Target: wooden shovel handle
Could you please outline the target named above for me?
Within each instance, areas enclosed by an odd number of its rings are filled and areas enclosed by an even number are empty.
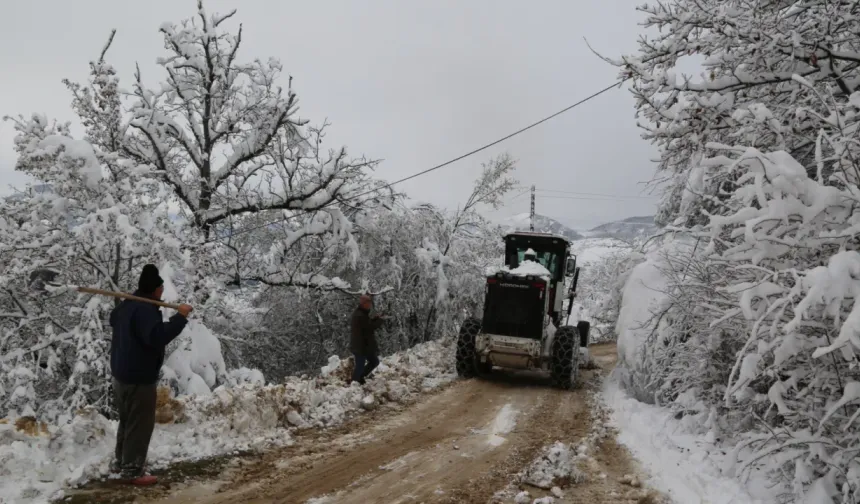
[[[131,300],[152,304],[162,307],[178,310],[180,305],[176,304],[167,303],[148,298],[141,297],[123,293],[92,288],[86,287],[77,287],[76,291],[84,293],[107,296]]]

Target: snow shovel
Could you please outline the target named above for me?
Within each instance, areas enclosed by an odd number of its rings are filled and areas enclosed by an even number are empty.
[[[162,307],[174,309],[178,311],[180,305],[158,301],[153,299],[136,296],[124,293],[85,287],[67,285],[66,288],[83,293],[126,299],[151,304]],[[46,292],[48,287],[57,288],[65,286],[55,282],[56,277],[60,274],[58,271],[50,269],[40,269],[33,271],[30,275],[30,280],[29,287],[33,290],[40,292]]]

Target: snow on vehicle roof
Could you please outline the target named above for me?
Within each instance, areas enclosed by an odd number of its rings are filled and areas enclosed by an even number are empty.
[[[542,265],[540,263],[528,260],[524,260],[517,268],[510,269],[506,266],[502,268],[502,271],[517,276],[538,276],[548,280],[551,276],[550,271]]]
[[[536,252],[531,248],[529,248],[525,251],[524,255],[529,255],[536,256]]]

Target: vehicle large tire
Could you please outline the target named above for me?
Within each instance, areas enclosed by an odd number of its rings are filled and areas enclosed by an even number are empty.
[[[481,321],[474,318],[470,318],[465,320],[461,326],[458,338],[456,353],[456,368],[458,376],[465,378],[475,377],[478,373],[478,361],[476,353],[475,342],[477,336],[481,330]]]
[[[550,375],[553,386],[559,388],[567,390],[577,386],[579,369],[579,357],[580,353],[578,344],[580,339],[576,328],[571,326],[563,326],[556,332],[552,347]]]
[[[577,325],[577,332],[579,333],[580,343],[581,347],[589,347],[589,342],[590,322],[586,321],[579,321]]]

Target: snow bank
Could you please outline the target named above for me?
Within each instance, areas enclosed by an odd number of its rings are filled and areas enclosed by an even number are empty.
[[[642,403],[628,396],[621,388],[616,376],[606,381],[603,391],[603,398],[612,410],[610,424],[618,430],[617,440],[627,447],[651,476],[647,484],[671,497],[676,503],[707,502],[711,504],[763,504],[777,501],[772,485],[768,485],[763,472],[753,474],[745,487],[724,469],[729,463],[726,449],[715,443],[713,435],[699,435],[689,423],[694,421],[692,417],[676,420],[673,412],[667,409]]]
[[[151,468],[160,468],[179,461],[227,454],[243,450],[257,450],[287,445],[292,442],[291,432],[298,428],[335,426],[364,411],[363,400],[372,395],[374,404],[406,401],[418,394],[438,387],[456,378],[453,355],[453,340],[439,340],[417,346],[407,351],[384,358],[375,375],[365,386],[346,385],[343,373],[333,369],[328,375],[311,378],[290,377],[284,384],[260,386],[255,373],[249,370],[234,373],[233,377],[251,384],[215,388],[210,394],[177,398],[185,410],[185,420],[180,424],[158,425],[152,439],[148,460]],[[14,425],[0,423],[0,502],[41,503],[61,494],[61,489],[108,476],[117,422],[108,420],[93,410],[86,409],[73,418],[66,418],[57,426],[47,427],[48,434],[30,435],[18,431]],[[189,365],[194,374],[204,381],[209,372]],[[341,372],[350,362],[331,359],[330,363],[338,362]]]
[[[621,305],[616,323],[617,345],[620,366],[626,367],[633,371],[637,371],[647,363],[643,362],[643,346],[656,327],[657,318],[653,316],[670,301],[666,293],[668,283],[663,271],[667,268],[666,255],[681,254],[692,254],[694,246],[692,242],[684,237],[664,241],[647,252],[643,261],[632,268],[623,287]]]
[[[647,256],[646,260],[633,268],[622,291],[622,303],[616,324],[617,346],[619,358],[619,364],[628,366],[634,369],[641,363],[637,357],[642,354],[641,349],[648,335],[652,332],[653,326],[651,322],[652,314],[662,306],[668,299],[663,292],[666,287],[666,281],[661,270],[665,266],[658,250]]]
[[[321,368],[321,376],[328,376],[343,366],[342,361],[337,355],[334,355],[329,358],[327,365]]]
[[[174,348],[165,361],[163,368],[163,377],[179,395],[209,395],[216,386],[224,384],[235,385],[247,383],[263,385],[265,380],[260,371],[244,368],[227,372],[219,339],[212,331],[198,320],[191,319],[177,339],[171,344]],[[176,303],[180,302],[179,293],[174,281],[175,271],[171,263],[165,262],[159,269],[164,282],[163,299],[168,302]],[[166,320],[174,313],[164,310],[162,314]],[[231,299],[234,305],[239,301]]]
[[[164,367],[164,379],[177,382],[180,394],[206,395],[211,393],[216,384],[226,382],[227,372],[221,349],[220,341],[207,327],[198,321],[191,319],[177,340],[179,345],[166,360]]]

